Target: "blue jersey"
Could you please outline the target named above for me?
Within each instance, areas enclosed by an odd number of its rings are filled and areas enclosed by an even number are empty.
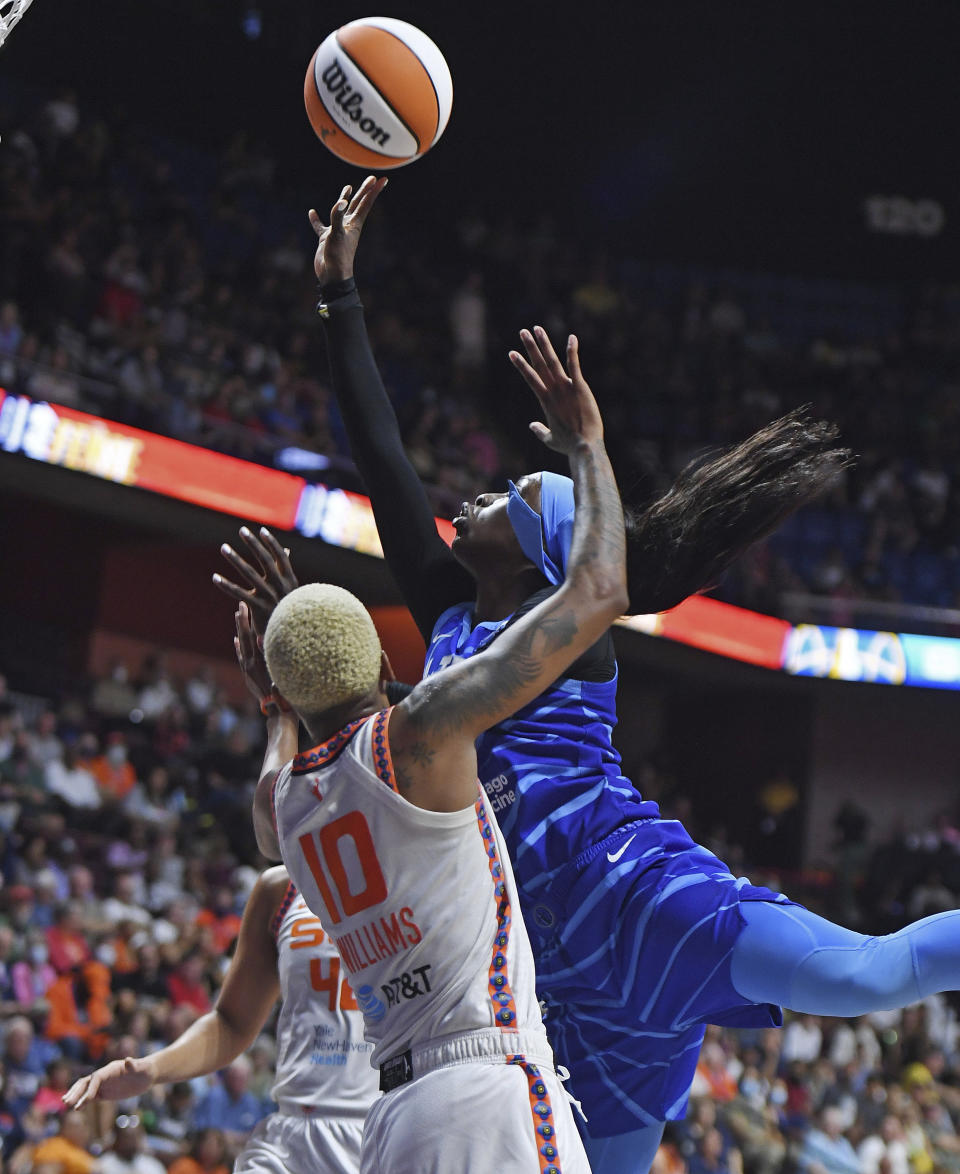
[[[560,678],[531,703],[477,739],[478,775],[489,797],[509,849],[521,897],[530,901],[543,894],[554,878],[589,846],[602,840],[622,824],[659,815],[657,803],[645,801],[620,771],[620,757],[610,742],[616,718],[616,675],[608,682],[589,682]],[[511,619],[474,624],[474,604],[462,604],[448,609],[438,618],[426,656],[425,675],[431,675],[484,649]]]
[[[752,1004],[734,989],[730,975],[732,953],[744,923],[740,908],[744,901],[785,901],[781,895],[734,877],[718,858],[693,842],[679,823],[662,820],[656,803],[644,801],[623,775],[610,739],[615,722],[616,678],[598,683],[561,678],[529,705],[477,740],[478,771],[508,844],[537,967],[538,991],[547,1008],[546,1025],[558,1059],[572,1070],[572,1092],[582,1101],[593,1137],[610,1136],[683,1115],[706,1022],[748,1027],[779,1025],[779,1007]],[[424,672],[431,675],[484,649],[511,620],[474,625],[472,604],[447,609],[436,622]]]

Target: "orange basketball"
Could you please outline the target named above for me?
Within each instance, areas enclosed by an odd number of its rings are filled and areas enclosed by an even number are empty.
[[[367,169],[380,170],[402,166],[420,157],[437,142],[449,119],[452,103],[452,80],[446,61],[435,43],[418,28],[395,18],[373,17],[350,22],[329,35],[317,49],[306,72],[304,91],[306,110],[315,133],[332,152],[346,162]]]

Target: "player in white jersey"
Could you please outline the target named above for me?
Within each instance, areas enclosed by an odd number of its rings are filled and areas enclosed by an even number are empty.
[[[315,584],[293,590],[275,606],[262,645],[272,684],[257,686],[259,659],[249,608],[242,602],[237,615],[239,661],[268,718],[268,748],[253,810],[259,846],[267,856],[281,854],[294,881],[337,945],[359,1000],[385,1096],[372,1107],[364,1129],[362,1174],[504,1174],[580,1174],[589,1167],[553,1062],[536,999],[533,959],[519,910],[512,870],[492,811],[477,780],[474,739],[487,727],[508,717],[533,700],[600,636],[626,605],[623,516],[595,401],[580,372],[575,337],[568,341],[566,372],[542,330],[521,333],[529,361],[512,351],[511,358],[539,398],[549,424],[531,426],[540,438],[568,457],[578,500],[567,578],[554,593],[502,632],[489,651],[421,682],[406,699],[389,708],[385,691],[390,672],[370,616],[355,597],[335,586]],[[464,516],[484,512],[484,527],[509,527],[506,494],[481,498]],[[478,619],[497,621],[502,599],[479,600]],[[298,717],[318,745],[297,756]],[[264,532],[263,559],[284,560],[284,551]],[[536,506],[540,483],[530,478],[523,488]]]
[[[370,1064],[371,1045],[364,1040],[362,1019],[336,950],[293,885],[285,868],[273,867],[259,877],[245,909],[237,946],[214,1010],[200,1018],[175,1043],[147,1057],[115,1060],[75,1083],[63,1100],[74,1109],[94,1100],[122,1100],[144,1094],[154,1084],[171,1083],[209,1074],[229,1064],[253,1042],[265,1023],[279,993],[283,999],[277,1026],[276,1077],[272,1092],[278,1110],[259,1123],[236,1161],[233,1174],[358,1174],[363,1120],[371,1103],[379,1096],[377,1076]]]

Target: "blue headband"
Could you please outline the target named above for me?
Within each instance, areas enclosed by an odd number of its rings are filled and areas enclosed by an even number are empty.
[[[541,510],[539,514],[528,505],[513,482],[509,481],[508,515],[523,552],[554,586],[564,581],[572,537],[575,503],[572,479],[545,470],[540,474],[541,492]]]

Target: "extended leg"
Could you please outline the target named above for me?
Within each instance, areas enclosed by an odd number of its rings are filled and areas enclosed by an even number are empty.
[[[801,907],[752,900],[740,906],[747,923],[734,948],[731,970],[733,985],[742,996],[755,1002],[779,1004],[800,1012],[846,1017],[907,1005],[938,991],[960,989],[960,909],[928,917],[886,937],[869,937],[841,927]]]
[[[664,1123],[659,1123],[627,1133],[601,1139],[591,1138],[585,1129],[580,1129],[593,1174],[647,1174],[652,1164],[663,1133]]]

